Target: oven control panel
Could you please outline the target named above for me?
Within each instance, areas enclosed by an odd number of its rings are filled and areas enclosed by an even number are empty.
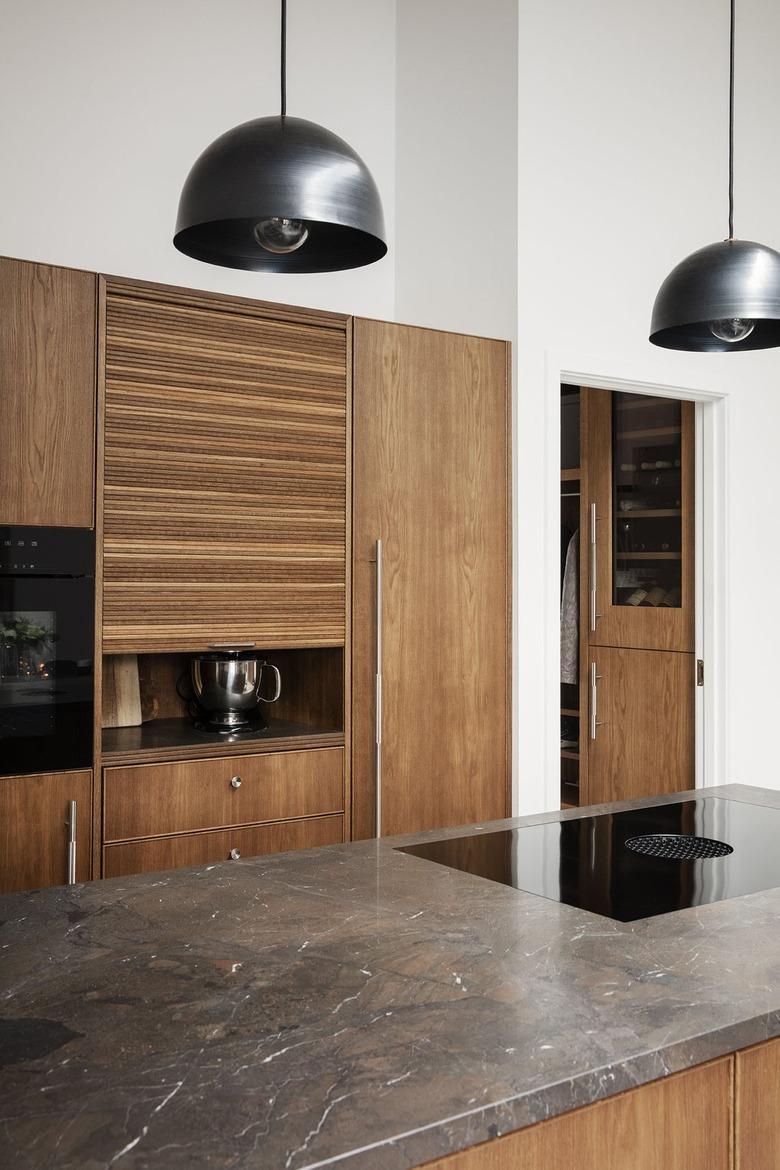
[[[81,528],[14,526],[0,526],[0,576],[29,576],[86,577],[94,576],[95,556],[95,543],[94,530]]]

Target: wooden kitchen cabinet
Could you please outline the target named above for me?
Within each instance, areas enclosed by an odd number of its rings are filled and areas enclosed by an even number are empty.
[[[381,833],[387,835],[504,817],[509,811],[511,526],[508,343],[366,320],[354,321],[354,369],[352,749],[353,836],[366,837],[377,833],[376,676],[377,629],[381,626]],[[382,540],[382,598],[377,604],[377,540]]]
[[[592,613],[590,617],[590,644],[686,652],[694,651],[694,404],[637,394],[588,390],[588,503],[595,511],[595,523],[588,535],[593,542],[591,565]]]
[[[622,1094],[426,1164],[425,1170],[573,1170],[722,1170],[731,1170],[732,1058],[727,1057],[645,1085]],[[777,1170],[778,1162],[745,1164],[742,1170],[764,1170],[764,1166]]]
[[[195,865],[209,864],[259,855],[335,844],[343,841],[343,815],[333,815],[218,831],[184,834],[109,845],[104,848],[104,877],[108,878]]]
[[[595,703],[595,737],[588,738],[589,762],[589,802],[594,803],[631,799],[690,789],[695,786],[694,688],[695,684],[695,662],[692,654],[597,647],[590,645],[591,671],[595,667],[595,688],[591,679],[591,719]]]
[[[0,778],[0,891],[4,893],[67,883],[68,877],[69,802],[74,799],[77,804],[76,842],[76,877],[78,881],[87,881],[91,874],[92,832],[92,771],[80,771],[4,777]]]
[[[780,1166],[780,1039],[774,1039],[737,1053],[735,1075],[735,1170],[778,1170]]]
[[[204,650],[214,643],[240,643],[273,648],[343,646],[346,632],[347,428],[347,318],[336,315],[111,279],[101,284],[105,299],[105,440],[103,486],[104,561],[103,648],[106,653]]]
[[[0,413],[3,435],[3,453],[0,462],[0,524],[92,527],[94,520],[96,320],[96,276],[90,273],[0,257]]]
[[[343,772],[344,752],[340,747],[242,756],[226,756],[209,759],[105,769],[103,797],[104,842],[113,842],[342,812],[344,807]]]

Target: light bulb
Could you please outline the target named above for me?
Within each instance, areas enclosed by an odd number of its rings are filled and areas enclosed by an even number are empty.
[[[718,339],[728,343],[733,344],[743,341],[753,332],[755,325],[754,320],[738,317],[714,320],[709,323],[710,332]]]
[[[308,228],[303,220],[280,217],[269,217],[256,222],[254,229],[254,235],[258,244],[267,251],[278,254],[285,254],[293,252],[304,244],[308,236]]]

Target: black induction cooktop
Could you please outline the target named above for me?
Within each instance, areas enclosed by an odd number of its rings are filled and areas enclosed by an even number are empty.
[[[613,919],[626,922],[711,903],[780,886],[780,810],[723,798],[707,796],[666,804],[435,841],[404,847],[401,851]]]

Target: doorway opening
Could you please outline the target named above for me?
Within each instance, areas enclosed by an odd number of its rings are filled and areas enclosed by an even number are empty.
[[[721,782],[712,772],[718,765],[717,737],[706,723],[719,696],[714,693],[705,701],[706,672],[720,657],[716,636],[716,590],[704,591],[705,576],[711,579],[716,548],[714,519],[717,511],[706,487],[714,473],[712,421],[705,405],[668,391],[642,386],[587,385],[567,378],[560,386],[560,447],[559,668],[556,682],[558,761],[555,801],[565,808],[686,790],[702,784]]]

